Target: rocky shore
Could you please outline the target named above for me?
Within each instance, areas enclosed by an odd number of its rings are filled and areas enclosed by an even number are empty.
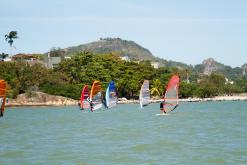
[[[6,107],[25,106],[61,106],[76,105],[78,104],[78,100],[74,100],[66,97],[50,95],[45,93],[40,92],[36,92],[32,94],[32,97],[26,95],[28,94],[22,94],[18,95],[17,99],[9,99],[7,103],[6,102]],[[243,100],[247,101],[247,93],[238,95],[230,96],[218,96],[211,98],[193,98],[179,99],[180,102],[194,102],[213,101],[238,101]],[[119,98],[118,103],[119,104],[129,104],[133,103],[134,104],[138,104],[140,100],[128,100],[125,98]],[[163,99],[157,98],[153,98],[152,100],[151,98],[151,103],[157,103],[163,101]]]
[[[73,105],[77,105],[79,101],[68,98],[60,96],[56,96],[47,94],[42,92],[35,92],[34,94],[33,92],[31,97],[26,94],[22,94],[18,95],[17,99],[8,99],[8,101],[5,105],[7,106],[5,107],[18,106],[62,106]]]

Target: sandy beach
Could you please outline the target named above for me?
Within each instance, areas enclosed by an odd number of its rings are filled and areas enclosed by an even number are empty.
[[[179,99],[179,102],[193,102],[210,101],[247,101],[247,93],[244,93],[242,94],[230,96],[218,96],[210,98],[189,98]],[[122,99],[121,101],[121,98],[118,102],[119,104],[132,103],[139,103],[139,100],[128,100]],[[163,101],[163,99],[151,99],[151,103],[155,103]]]

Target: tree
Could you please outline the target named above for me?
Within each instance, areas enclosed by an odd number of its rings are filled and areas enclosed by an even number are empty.
[[[8,32],[10,33],[5,35],[5,40],[10,44],[11,52],[11,56],[12,54],[12,48],[14,40],[15,39],[17,39],[18,38],[17,33],[17,31],[10,31],[12,32]]]
[[[50,53],[50,57],[61,57],[63,60],[65,56],[65,50],[62,49],[58,47],[56,48],[57,47],[53,47],[52,49],[51,47]]]
[[[196,89],[196,85],[193,83],[188,83],[183,81],[183,82],[180,83],[179,88],[179,93],[180,97],[185,98],[189,97],[193,97],[195,89]]]
[[[163,92],[163,88],[160,80],[158,79],[154,79],[156,80],[153,80],[151,87],[151,91],[150,89],[151,95],[158,96],[156,95],[160,96],[161,96],[161,95]]]
[[[3,60],[8,57],[8,54],[3,53],[1,54],[0,55],[0,61]]]
[[[212,73],[209,77],[209,82],[213,84],[216,88],[217,89],[216,91],[216,95],[220,95],[224,93],[223,90],[224,92],[225,81],[226,83],[225,76],[223,74],[217,73]]]

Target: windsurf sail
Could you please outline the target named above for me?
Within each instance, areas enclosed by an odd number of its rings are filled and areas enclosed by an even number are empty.
[[[117,104],[117,96],[116,89],[114,81],[111,81],[108,86],[107,88],[105,97],[106,103],[107,108],[111,108],[116,106]]]
[[[0,80],[0,108],[1,112],[0,113],[0,117],[2,117],[4,112],[5,103],[6,99],[6,82],[4,80]]]
[[[89,110],[90,109],[89,96],[89,89],[87,85],[84,85],[83,89],[82,89],[80,101],[80,106],[81,110]]]
[[[179,82],[179,76],[177,75],[173,75],[170,79],[168,84],[166,90],[164,98],[163,108],[166,113],[171,111],[175,109],[178,105],[178,98]]]
[[[90,102],[91,100],[93,104],[93,108],[92,111],[99,109],[102,107],[102,95],[101,91],[102,93],[101,82],[99,81],[94,81],[94,82],[91,89],[90,98]]]
[[[139,98],[140,103],[140,107],[142,108],[150,103],[150,97],[149,84],[149,80],[144,80],[144,81],[141,87]]]

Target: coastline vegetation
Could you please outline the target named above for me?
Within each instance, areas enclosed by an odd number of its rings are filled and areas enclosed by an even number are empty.
[[[177,74],[181,77],[180,90],[180,98],[197,97],[203,98],[221,95],[231,95],[235,93],[247,93],[247,79],[243,77],[235,79],[233,84],[227,83],[224,75],[219,73],[213,73],[210,75],[201,75],[197,74],[192,70],[184,69],[184,70],[173,67],[161,67],[157,69],[153,68],[150,61],[144,61],[138,62],[121,60],[121,59],[118,55],[113,53],[105,54],[95,54],[85,51],[76,54],[69,59],[63,59],[55,69],[49,69],[39,64],[29,65],[31,64],[20,62],[1,62],[0,69],[0,79],[6,80],[8,84],[8,98],[16,98],[18,94],[27,93],[34,91],[41,91],[50,94],[63,96],[75,99],[79,99],[82,88],[84,84],[91,85],[94,80],[101,80],[104,90],[111,80],[115,81],[119,97],[125,97],[129,99],[137,99],[141,85],[145,79],[150,80],[151,89],[151,94],[154,96],[162,96],[166,85],[172,74]],[[190,82],[188,82],[188,75],[190,75]]]

